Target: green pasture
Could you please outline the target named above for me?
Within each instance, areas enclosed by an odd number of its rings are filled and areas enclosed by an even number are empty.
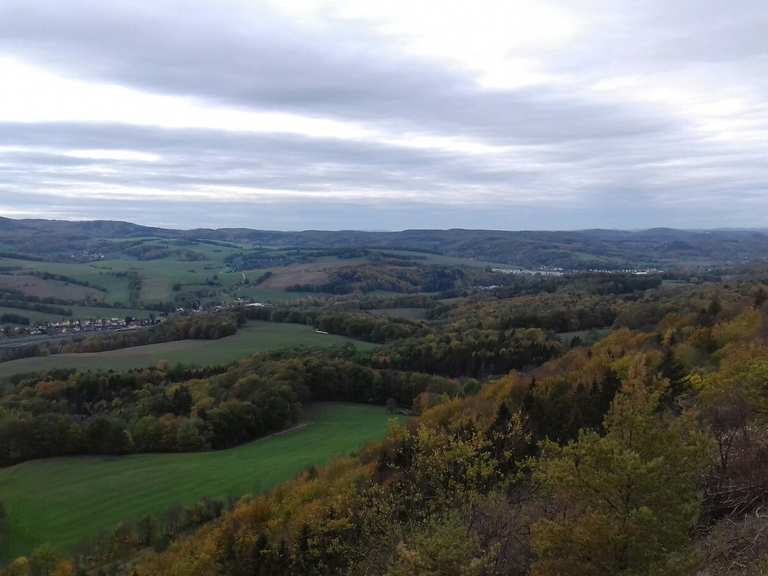
[[[249,323],[234,335],[216,340],[187,340],[148,345],[96,353],[65,354],[28,358],[0,363],[0,380],[17,374],[57,369],[100,370],[125,370],[156,365],[160,362],[167,362],[172,365],[179,363],[198,366],[226,364],[253,354],[294,346],[327,347],[351,343],[360,348],[371,348],[372,344],[334,335],[317,333],[313,328],[306,325],[255,321]]]
[[[278,303],[286,303],[308,297],[320,297],[327,296],[327,294],[315,292],[286,291],[278,289],[261,288],[257,286],[243,286],[238,288],[235,294],[239,297],[263,302]]]
[[[24,271],[48,272],[54,274],[64,275],[105,289],[104,301],[111,304],[129,302],[129,280],[124,274],[136,271],[142,280],[141,301],[149,303],[165,302],[172,299],[174,284],[203,285],[207,279],[226,271],[222,255],[217,259],[198,261],[188,261],[169,258],[145,261],[126,259],[104,260],[88,263],[63,263],[0,259],[0,266],[19,266]]]
[[[176,504],[189,505],[205,497],[221,498],[263,492],[291,478],[310,465],[322,465],[334,457],[350,453],[370,441],[384,436],[390,417],[383,408],[365,405],[326,403],[308,407],[301,427],[228,450],[200,453],[135,455],[120,457],[70,457],[31,461],[0,470],[0,498],[4,502],[8,519],[8,540],[0,550],[0,563],[26,553],[44,542],[65,551],[112,528],[119,522],[134,520],[148,514],[161,513]]]

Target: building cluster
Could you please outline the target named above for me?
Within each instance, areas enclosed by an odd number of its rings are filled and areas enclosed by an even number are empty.
[[[151,327],[166,321],[169,317],[207,313],[212,311],[217,312],[232,310],[239,308],[258,308],[268,306],[268,304],[238,299],[235,303],[220,305],[209,308],[200,307],[188,308],[178,307],[172,315],[161,314],[153,315],[147,318],[116,317],[89,319],[66,319],[55,321],[36,322],[27,326],[17,325],[8,325],[0,327],[0,340],[6,340],[11,338],[40,340],[46,337],[56,337],[105,332],[123,331]]]
[[[125,317],[123,318],[69,319],[54,321],[39,322],[28,326],[9,326],[0,332],[0,337],[10,338],[34,336],[60,336],[101,332],[111,332],[123,330],[132,330],[154,326],[164,321],[165,317],[136,318]]]
[[[636,268],[614,269],[603,268],[581,269],[568,270],[563,268],[555,267],[543,267],[536,269],[504,268],[496,267],[491,269],[492,272],[507,274],[520,275],[562,276],[566,274],[618,274],[643,275],[659,274],[664,272],[656,268]]]

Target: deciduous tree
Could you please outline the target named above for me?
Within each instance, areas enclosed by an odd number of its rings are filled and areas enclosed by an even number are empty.
[[[605,421],[606,434],[601,436],[591,431],[583,431],[577,440],[565,446],[545,442],[540,460],[535,465],[535,479],[555,506],[557,512],[533,525],[532,543],[538,558],[533,567],[534,575],[607,576],[663,573],[663,566],[669,554],[684,548],[700,507],[698,491],[703,472],[709,460],[709,444],[691,416],[669,417],[658,413],[659,403],[664,387],[642,373],[644,369],[640,367],[617,396]]]

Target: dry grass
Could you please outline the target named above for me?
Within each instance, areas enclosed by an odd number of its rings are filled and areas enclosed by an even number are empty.
[[[274,270],[273,275],[259,286],[260,288],[271,289],[285,289],[292,286],[299,285],[310,284],[314,285],[327,283],[329,276],[329,271],[347,263],[336,264],[325,262],[316,262],[314,263],[307,263],[297,264]]]
[[[101,291],[88,287],[55,280],[48,280],[30,275],[0,275],[0,289],[9,289],[21,291],[25,296],[40,298],[54,298],[71,301],[100,301],[104,299],[104,295]]]

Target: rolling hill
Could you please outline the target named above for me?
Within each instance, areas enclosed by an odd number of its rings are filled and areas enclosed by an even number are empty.
[[[224,243],[230,248],[260,247],[265,248],[296,248],[322,250],[361,248],[398,249],[497,262],[522,267],[557,267],[569,269],[704,266],[731,264],[765,259],[768,249],[768,233],[764,230],[681,230],[661,228],[637,231],[608,230],[554,231],[510,231],[457,229],[445,230],[407,230],[396,232],[336,231],[313,231],[283,232],[235,228],[182,230],[164,229],[110,221],[73,222],[65,221],[0,219],[0,252],[4,256],[19,254],[34,258],[86,261],[103,257],[123,257],[132,255],[135,245],[127,246],[119,241],[159,239],[174,243],[165,249],[182,250],[186,246]]]

